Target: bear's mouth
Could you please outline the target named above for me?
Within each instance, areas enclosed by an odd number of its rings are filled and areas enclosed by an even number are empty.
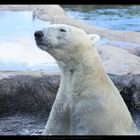
[[[45,43],[42,41],[34,39],[36,40],[36,44],[40,49],[44,50],[45,49],[45,50],[50,50],[51,49],[52,50],[54,48],[53,46],[52,43],[50,43],[49,41],[45,41]],[[46,49],[45,48],[46,48]]]
[[[45,46],[45,44],[41,41],[37,39],[35,39],[37,47],[38,46]]]
[[[36,44],[40,49],[44,49],[44,48],[48,49],[52,49],[53,48],[53,44],[50,42],[51,41],[46,38],[35,36],[35,40]]]
[[[41,43],[43,42],[37,41],[36,40],[36,44],[39,46],[45,46],[45,44]]]

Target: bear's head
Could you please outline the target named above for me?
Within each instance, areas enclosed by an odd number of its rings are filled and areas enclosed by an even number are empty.
[[[93,34],[89,35],[83,30],[79,28],[73,26],[62,24],[52,24],[54,25],[50,25],[49,27],[39,31],[36,31],[35,34],[34,34],[37,46],[41,49],[48,52],[50,54],[57,60],[55,61],[60,61],[66,64],[66,63],[71,61],[75,61],[75,63],[80,60],[83,55],[86,51],[91,49],[92,47],[100,38],[98,35]]]

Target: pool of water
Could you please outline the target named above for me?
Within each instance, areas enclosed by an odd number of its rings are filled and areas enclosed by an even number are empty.
[[[58,68],[53,58],[47,53],[39,49],[36,45],[34,38],[34,32],[43,28],[47,27],[50,23],[48,22],[42,21],[36,18],[33,18],[33,12],[29,11],[13,11],[1,10],[0,13],[0,64],[0,70],[42,70],[44,69],[50,71],[56,71]]]
[[[92,25],[94,25],[107,28],[110,29],[122,31],[133,31],[140,32],[140,5],[66,5],[62,7],[67,11],[67,14],[72,17],[80,20]]]
[[[37,18],[33,17],[33,12],[29,11],[16,11],[0,10],[0,66],[0,70],[20,70],[24,71],[29,70],[44,70],[50,72],[58,72],[60,71],[55,61],[48,53],[43,51],[37,47],[34,38],[34,32],[46,27],[51,23],[40,20]],[[139,20],[140,22],[140,6],[120,6],[114,5],[116,6],[98,5],[74,5],[70,6],[65,5],[64,8],[67,14],[75,18],[86,22],[93,25],[94,24],[98,26],[119,30],[123,31],[126,30],[140,31]],[[117,41],[111,41],[105,38],[101,38],[100,42],[96,43],[98,45],[111,43],[121,47],[127,46],[140,47],[140,44],[129,43]]]
[[[43,121],[43,118],[39,117],[36,117],[32,115],[24,114],[18,114],[14,115],[8,115],[4,117],[0,117],[0,135],[15,135],[13,136],[18,135],[41,135],[42,131],[43,132],[45,124],[46,124],[46,121]]]
[[[33,12],[29,11],[11,11],[1,10],[0,13],[0,29],[1,33],[0,36],[0,40],[7,40],[12,39],[10,40],[16,39],[20,37],[25,36],[29,37],[33,39],[33,35],[35,31],[45,27],[49,25],[49,22],[47,22],[40,20],[36,18],[33,18]]]

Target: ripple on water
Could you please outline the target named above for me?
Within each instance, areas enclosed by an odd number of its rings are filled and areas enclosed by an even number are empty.
[[[115,30],[126,31],[135,31],[140,32],[140,25],[139,27],[140,19],[140,6],[138,5],[131,5],[133,6],[127,5],[85,5],[74,5],[70,6],[70,5],[63,6],[65,10],[66,10],[68,15],[80,20],[84,21],[89,24],[98,26]]]
[[[0,117],[0,135],[40,135],[42,132],[46,123],[46,121],[42,121],[41,117],[40,119],[39,117],[38,119],[33,116],[29,115],[17,114],[17,115],[2,117]]]

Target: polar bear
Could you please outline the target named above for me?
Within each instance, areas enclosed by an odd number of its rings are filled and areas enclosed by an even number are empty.
[[[60,87],[57,94],[56,98],[51,110],[43,135],[129,135],[133,135],[137,134],[137,129],[133,121],[129,111],[121,96],[119,92],[112,82],[109,78],[104,69],[103,65],[95,47],[91,47],[101,38],[97,35],[89,35],[83,30],[69,25],[59,24],[54,24],[42,30],[38,31],[34,34],[37,46],[41,49],[47,52],[53,56],[60,68],[61,72],[61,78]]]

